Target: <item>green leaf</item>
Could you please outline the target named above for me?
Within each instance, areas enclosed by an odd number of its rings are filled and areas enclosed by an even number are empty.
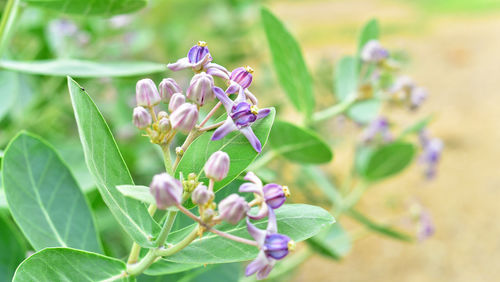
[[[208,183],[208,179],[204,175],[203,169],[206,162],[212,153],[220,150],[226,152],[230,158],[230,167],[227,177],[222,180],[215,183],[214,191],[217,191],[228,184],[245,170],[252,162],[256,158],[258,154],[252,147],[244,135],[237,131],[229,134],[221,140],[211,141],[212,132],[205,133],[196,139],[189,147],[184,154],[176,170],[175,174],[178,179],[180,172],[185,176],[192,172],[200,176],[199,181]],[[275,113],[274,108],[271,108],[270,114],[266,117],[255,122],[252,126],[253,131],[264,147],[266,143],[274,121]],[[187,202],[188,209],[193,206],[192,202]],[[224,116],[217,120],[225,120]]]
[[[200,239],[197,239],[187,247],[178,253],[165,258],[165,260],[182,263],[197,263],[201,264],[222,263],[244,261],[254,259],[258,252],[256,247],[243,244],[232,241],[211,233],[208,233]],[[289,205],[285,205],[276,210],[276,215],[278,223],[278,232],[287,235],[297,242],[310,238],[320,232],[324,227],[333,223],[334,219],[328,212],[319,207],[301,204],[293,204]],[[246,223],[243,221],[236,225],[232,225],[224,223],[217,227],[220,230],[230,234],[250,239],[251,238],[246,229]],[[172,233],[169,237],[169,243],[175,243],[183,239],[187,233],[197,226],[195,224]],[[267,226],[267,220],[262,220],[255,223],[258,228],[265,229]]]
[[[126,269],[126,265],[122,261],[109,257],[89,252],[74,249],[64,248],[47,248],[31,256],[21,263],[15,274],[13,281],[16,282],[35,281],[40,282],[66,281],[86,281],[90,282],[101,281],[127,281],[125,278],[120,279]]]
[[[408,135],[416,133],[418,134],[421,131],[429,124],[432,119],[432,117],[430,116],[428,117],[427,117],[418,121],[407,128],[401,133],[399,138],[403,138]]]
[[[95,62],[83,60],[69,59],[55,59],[53,60],[27,61],[22,61],[0,60],[0,66],[6,69],[31,74],[55,76],[68,76],[88,78],[89,77],[121,77],[134,76],[155,73],[163,72],[167,69],[165,65],[151,62],[126,61],[120,62]]]
[[[336,66],[334,81],[335,83],[334,88],[336,97],[340,101],[344,101],[349,97],[353,95],[357,95],[358,89],[358,72],[356,68],[357,61],[354,57],[350,56],[345,56],[340,60]]]
[[[69,247],[98,252],[102,252],[91,212],[85,198],[76,181],[66,165],[52,147],[38,138],[26,133],[20,133],[10,142],[4,155],[2,176],[6,197],[13,217],[33,247],[38,250],[48,247]]]
[[[300,47],[298,43],[286,28],[281,21],[268,10],[263,8],[261,12],[264,27],[278,79],[288,97],[297,110],[303,113],[307,116],[311,115],[315,107],[315,103],[311,77],[309,73],[301,52]]]
[[[375,222],[353,209],[350,209],[345,213],[349,216],[365,226],[371,230],[382,235],[390,237],[399,240],[409,242],[413,241],[412,236],[396,230],[384,225]]]
[[[146,186],[138,185],[119,185],[116,187],[123,195],[142,202],[149,204],[156,204],[155,198],[153,196],[150,191],[150,188]]]
[[[349,235],[338,222],[331,226],[326,228],[317,235],[313,237],[306,241],[317,252],[322,255],[338,260],[345,256],[346,254],[350,252],[352,245],[351,239]]]
[[[367,180],[372,181],[380,180],[399,173],[411,163],[415,154],[415,149],[413,144],[404,142],[398,142],[394,142],[376,149],[367,154],[363,162],[361,162],[359,167],[361,176]]]
[[[4,210],[8,211],[8,205],[5,197],[5,193],[3,188],[1,184],[1,175],[0,176],[0,211]],[[0,173],[1,174],[1,170]]]
[[[272,130],[269,141],[272,148],[285,157],[290,160],[303,163],[325,163],[331,161],[334,156],[327,143],[320,138],[316,133],[308,129],[300,127],[285,121],[275,121]]]
[[[161,276],[149,276],[143,275],[138,277],[138,281],[143,282],[169,282],[173,281],[184,282],[218,282],[222,281],[227,282],[238,282],[240,277],[241,267],[240,263],[230,263],[228,264],[222,264],[208,265],[194,269],[188,271]],[[148,271],[146,269],[146,274]]]
[[[135,242],[144,247],[153,247],[151,240],[159,231],[159,227],[147,211],[145,204],[122,195],[116,188],[117,185],[134,185],[133,180],[119,150],[106,122],[90,97],[75,81],[68,77],[68,85],[78,127],[80,137],[84,151],[86,163],[90,171],[94,177],[95,182],[104,201],[117,220],[127,233],[132,237]]]
[[[364,27],[363,27],[358,40],[358,61],[362,50],[366,43],[370,41],[371,40],[378,40],[380,35],[380,30],[378,21],[376,19],[372,19],[366,23]]]
[[[61,13],[74,15],[87,16],[97,16],[108,17],[119,14],[123,14],[133,12],[142,8],[147,4],[147,0],[129,0],[125,1],[105,0],[92,1],[86,0],[22,0],[27,4],[56,11]]]
[[[0,214],[0,251],[0,281],[11,281],[17,267],[21,263],[25,257],[25,252],[26,252],[24,244],[21,238],[22,235],[18,233],[14,225],[4,216]]]
[[[0,122],[7,113],[14,104],[19,91],[21,90],[18,75],[17,73],[2,70],[0,73],[0,93],[2,93],[0,96]]]
[[[379,115],[382,104],[381,100],[375,99],[369,99],[358,102],[353,105],[348,109],[347,114],[350,118],[359,123],[364,124],[368,124]]]
[[[144,273],[151,276],[157,276],[177,273],[186,271],[201,267],[204,265],[196,264],[192,264],[178,263],[172,262],[162,259],[161,259],[149,267]]]

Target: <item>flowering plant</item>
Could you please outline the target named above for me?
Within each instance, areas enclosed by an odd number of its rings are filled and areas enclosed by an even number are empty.
[[[156,82],[142,74],[125,70],[125,75],[141,75],[135,87],[135,104],[129,110],[136,134],[160,152],[163,158],[164,169],[150,172],[149,186],[136,184],[106,120],[87,91],[70,76],[83,76],[77,71],[63,71],[83,64],[76,60],[41,74],[65,75],[85,161],[101,199],[131,244],[127,259],[111,255],[99,233],[95,214],[71,169],[53,146],[39,136],[23,131],[13,137],[2,156],[2,188],[0,195],[0,223],[7,239],[0,242],[10,247],[15,268],[5,275],[16,281],[146,281],[153,276],[190,279],[191,275],[205,275],[228,267],[238,273],[240,262],[245,262],[244,274],[232,280],[246,280],[275,278],[289,273],[314,252],[338,260],[347,254],[353,241],[349,233],[334,219],[347,214],[371,231],[404,241],[411,241],[415,237],[390,226],[374,222],[355,208],[367,188],[404,170],[414,159],[417,141],[423,147],[420,159],[427,179],[435,177],[443,144],[439,139],[430,137],[426,127],[430,119],[421,120],[395,136],[390,121],[381,115],[382,105],[404,107],[416,112],[426,98],[426,91],[407,77],[399,74],[400,62],[379,43],[377,21],[370,21],[362,31],[357,55],[340,59],[335,74],[335,104],[317,111],[312,80],[297,42],[280,21],[266,9],[262,9],[262,18],[278,80],[301,121],[290,122],[277,119],[276,108],[259,105],[259,92],[252,89],[255,72],[250,66],[235,68],[231,71],[216,62],[206,42],[199,41],[187,51],[187,55],[166,65],[169,73],[192,74],[186,85],[171,77]],[[350,176],[333,182],[322,169],[311,165],[330,163],[335,153],[322,133],[339,117],[352,121],[362,129],[355,143],[355,155]],[[435,232],[429,213],[419,205],[413,205],[410,218],[418,222],[417,238],[423,240]],[[268,168],[275,162],[285,167],[290,162],[298,163],[299,173],[287,185]],[[327,207],[329,211],[315,205],[286,203],[292,193],[303,194],[309,202]],[[316,200],[304,189],[315,184],[325,194],[327,203]],[[114,75],[124,74],[118,63],[112,71]],[[24,260],[25,244],[34,251]],[[90,4],[89,11],[104,12]],[[18,227],[23,235],[15,234]],[[297,253],[286,259],[297,248]]]

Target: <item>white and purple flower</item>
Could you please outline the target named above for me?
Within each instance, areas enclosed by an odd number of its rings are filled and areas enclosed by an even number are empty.
[[[233,101],[225,94],[223,90],[217,87],[214,87],[214,93],[224,106],[228,114],[228,118],[226,120],[214,133],[211,140],[219,140],[223,138],[231,132],[238,130],[247,138],[254,149],[260,153],[262,148],[261,143],[255,135],[251,127],[254,122],[265,117],[270,113],[270,109],[264,109],[258,110],[256,106],[249,105],[244,96],[240,95]]]

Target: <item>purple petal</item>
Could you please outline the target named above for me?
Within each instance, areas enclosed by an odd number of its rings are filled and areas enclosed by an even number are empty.
[[[259,119],[261,119],[265,117],[270,113],[270,109],[266,108],[267,109],[263,109],[259,110],[257,117],[257,121]]]
[[[239,90],[237,98],[234,101],[235,103],[246,102],[247,98],[246,96],[243,88],[239,86]]]
[[[227,70],[227,69],[220,65],[215,63],[210,63],[206,65],[206,72],[214,76],[217,76],[225,80],[229,80],[229,73]]]
[[[260,187],[262,187],[262,181],[252,172],[248,172],[244,178],[244,180],[246,180],[252,182]]]
[[[264,218],[268,215],[270,207],[269,209],[269,207],[266,203],[262,203],[262,204],[258,211],[256,215],[252,215],[249,211],[247,214],[248,217],[254,220],[259,220]]]
[[[239,192],[244,193],[244,192],[253,193],[262,194],[262,187],[261,185],[257,185],[253,183],[243,183],[239,188]]]
[[[259,246],[263,246],[267,233],[265,230],[262,230],[258,228],[250,222],[248,218],[246,219],[247,223],[247,230],[250,235],[255,239]]]
[[[213,58],[209,55],[211,54],[206,54],[203,58],[203,59],[198,62],[194,64],[193,65],[193,69],[197,71],[198,71],[202,70],[205,65],[209,63],[212,59]]]
[[[259,153],[261,152],[262,146],[259,140],[254,133],[250,126],[246,126],[248,127],[241,128],[240,131],[248,140],[254,149]]]
[[[277,223],[275,214],[273,209],[269,209],[268,218],[268,225],[266,229],[269,233],[277,233]]]
[[[233,131],[237,130],[236,125],[235,127],[234,123],[231,118],[228,117],[228,118],[225,123],[215,130],[215,131],[211,139],[212,141],[219,140],[223,138],[228,134]]]
[[[172,63],[167,65],[168,68],[173,71],[177,71],[192,67],[193,67],[193,64],[190,63],[187,57],[186,57],[179,59],[176,63]]]
[[[271,272],[275,262],[274,260],[269,260],[269,264],[268,264],[264,267],[260,269],[256,276],[257,280],[261,280],[267,278],[270,272]]]
[[[255,259],[247,266],[245,271],[245,275],[248,276],[252,275],[258,271],[259,271],[264,268],[271,263],[270,259],[267,258],[264,252],[261,251]]]
[[[242,86],[240,86],[236,83],[235,82],[231,82],[230,86],[227,88],[226,93],[227,95],[232,94],[238,92],[241,87]]]
[[[234,103],[226,94],[222,89],[218,87],[214,87],[213,90],[214,93],[217,98],[223,105],[228,113],[230,113],[234,104]]]

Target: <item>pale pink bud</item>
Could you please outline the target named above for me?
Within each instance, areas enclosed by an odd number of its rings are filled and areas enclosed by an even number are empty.
[[[250,208],[248,204],[243,197],[236,194],[231,194],[220,202],[218,207],[219,213],[220,218],[232,224],[236,224],[245,217]]]
[[[159,120],[158,124],[158,128],[159,128],[161,132],[168,132],[171,128],[170,122],[168,118],[163,118]]]
[[[201,184],[196,187],[196,188],[193,192],[191,197],[194,204],[203,205],[210,201],[210,200],[214,198],[214,194],[213,192],[208,190],[207,186]]]
[[[166,78],[161,81],[161,82],[159,86],[159,91],[161,99],[164,103],[168,103],[170,100],[173,94],[182,92],[182,90],[175,80],[171,78]]]
[[[152,118],[150,114],[147,110],[142,107],[138,106],[140,107],[135,107],[133,111],[133,122],[136,127],[140,129],[144,129],[148,127],[152,122]]]
[[[228,154],[222,151],[217,151],[211,155],[205,164],[204,168],[205,174],[208,178],[212,179],[215,181],[219,181],[223,179],[227,176],[229,170],[230,160]]]
[[[168,108],[171,113],[175,111],[178,107],[185,103],[186,100],[184,95],[181,93],[175,93],[171,98],[169,103]]]
[[[215,96],[212,89],[214,86],[214,81],[212,76],[203,72],[195,75],[192,79],[189,87],[186,93],[187,98],[195,103],[200,106],[202,106],[209,100],[213,99]]]
[[[160,103],[161,99],[159,93],[155,84],[151,79],[142,79],[137,82],[136,87],[136,99],[137,105],[145,107],[151,107],[156,105]]]
[[[173,128],[185,133],[189,132],[196,124],[198,120],[198,110],[196,106],[188,103],[184,103],[175,110],[171,115],[171,124]]]
[[[180,204],[182,197],[183,187],[180,181],[174,178],[166,173],[162,173],[154,176],[150,187],[151,194],[155,197],[156,202],[159,209],[165,209],[171,206],[176,206],[174,205]]]

